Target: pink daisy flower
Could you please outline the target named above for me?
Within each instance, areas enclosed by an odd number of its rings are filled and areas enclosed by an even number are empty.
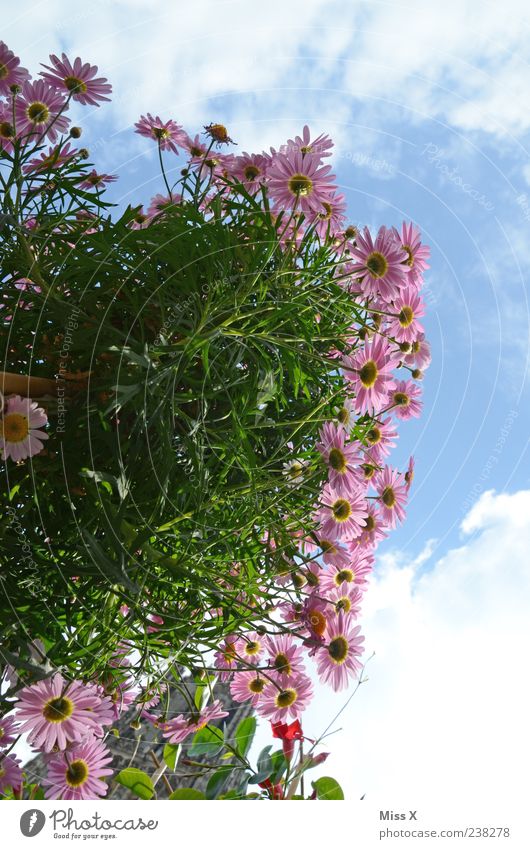
[[[15,395],[8,399],[0,421],[0,450],[3,460],[10,458],[16,462],[29,458],[39,453],[43,448],[43,440],[48,439],[48,434],[39,429],[47,424],[47,417],[43,409],[30,399]]]
[[[425,370],[429,367],[432,358],[431,353],[431,348],[430,344],[425,337],[425,333],[420,333],[412,343],[410,353],[404,357],[404,361],[407,365],[414,366],[421,370]]]
[[[342,365],[345,375],[351,384],[356,393],[355,400],[355,407],[358,412],[371,414],[384,406],[387,400],[388,393],[393,387],[394,381],[391,373],[396,364],[395,356],[391,352],[390,346],[387,340],[381,336],[367,340],[361,349],[343,358]]]
[[[203,728],[212,721],[226,717],[229,713],[224,710],[221,701],[217,700],[207,707],[197,716],[190,715],[186,718],[182,714],[160,725],[164,737],[168,739],[170,743],[175,744],[182,742],[191,734],[195,733]]]
[[[237,646],[238,638],[233,634],[228,636],[224,639],[214,657],[214,664],[217,669],[221,671],[219,678],[220,681],[226,681],[230,680],[232,671],[237,668],[238,654]]]
[[[319,538],[319,544],[322,551],[322,558],[324,563],[328,566],[334,566],[341,567],[349,564],[350,557],[346,548],[335,539],[331,540],[323,538]]]
[[[72,65],[64,52],[61,59],[52,54],[49,58],[52,66],[41,64],[48,70],[40,73],[47,83],[68,95],[81,104],[99,106],[99,102],[111,100],[106,95],[111,94],[112,88],[105,78],[96,76],[99,67],[84,63],[78,56]]]
[[[65,749],[68,743],[79,742],[89,733],[102,734],[101,724],[111,724],[113,716],[109,700],[102,700],[93,686],[77,681],[67,684],[60,673],[56,673],[53,677],[43,680],[22,689],[18,694],[19,700],[16,704],[16,718],[23,721],[19,731],[28,733],[28,742],[36,748],[49,752],[55,747]],[[104,708],[98,716],[97,712],[100,707]]]
[[[424,271],[430,267],[426,261],[430,255],[430,248],[421,244],[421,232],[411,223],[407,224],[403,221],[400,233],[395,227],[393,230],[395,237],[401,244],[407,255],[406,262],[410,270],[408,277],[409,282],[417,288],[421,286]]]
[[[368,505],[368,513],[362,533],[356,542],[359,547],[376,547],[380,541],[388,536],[384,528],[377,506],[372,503]]]
[[[350,397],[346,397],[342,405],[335,410],[335,415],[338,422],[344,429],[349,436],[356,421],[356,411],[354,398]]]
[[[304,155],[309,154],[315,154],[321,157],[326,157],[331,156],[332,148],[335,146],[333,141],[327,134],[322,134],[313,141],[311,139],[309,125],[305,125],[302,132],[302,136],[296,136],[293,140],[287,140],[286,149],[290,151],[300,152]]]
[[[316,444],[316,448],[321,454],[328,466],[329,484],[338,493],[347,493],[359,486],[359,482],[355,463],[357,456],[357,449],[353,443],[346,444],[346,432],[343,427],[338,427],[332,422],[326,422],[319,432],[319,440]]]
[[[322,681],[330,684],[335,691],[339,691],[347,686],[351,677],[357,677],[363,666],[357,658],[364,652],[364,637],[360,636],[360,626],[353,626],[346,616],[341,613],[328,626],[326,645],[317,651],[317,671]]]
[[[22,771],[20,767],[21,761],[16,757],[12,755],[2,756],[0,754],[0,792],[5,792],[8,787],[10,787],[14,790],[18,790],[22,783]]]
[[[380,502],[380,507],[385,524],[390,528],[394,528],[398,521],[403,521],[405,515],[405,511],[404,507],[407,501],[407,489],[406,485],[402,480],[402,475],[396,470],[389,466],[385,466],[384,470],[376,475],[374,483]]]
[[[374,420],[370,429],[366,432],[365,437],[367,445],[366,454],[369,461],[377,465],[380,464],[381,460],[390,454],[392,448],[396,447],[396,441],[398,437],[398,433],[391,418],[389,417],[383,420]]]
[[[48,767],[47,777],[43,781],[43,785],[47,787],[45,794],[46,799],[81,800],[95,799],[106,796],[108,789],[108,785],[102,778],[112,775],[113,770],[107,767],[113,758],[109,750],[101,741],[89,739],[67,750],[49,758],[47,763]]]
[[[77,149],[72,149],[69,142],[64,145],[60,145],[50,146],[47,152],[42,152],[39,156],[32,159],[23,167],[23,172],[27,174],[34,172],[40,172],[57,169],[61,167],[73,158],[77,153]]]
[[[13,717],[9,716],[0,718],[0,749],[8,746],[15,741],[18,735],[18,726]]]
[[[396,382],[395,386],[389,394],[388,402],[392,407],[392,411],[399,419],[406,420],[411,418],[420,416],[423,406],[421,399],[421,390],[412,380]]]
[[[184,146],[186,136],[181,126],[171,119],[165,122],[158,116],[154,117],[148,112],[146,116],[141,116],[139,121],[135,124],[136,132],[143,136],[153,139],[157,142],[162,150],[170,150],[176,154],[178,154],[177,146]]]
[[[268,684],[268,680],[261,675],[259,671],[251,671],[240,671],[236,672],[230,685],[230,692],[235,701],[240,702],[249,701],[255,707],[260,700],[264,691]]]
[[[258,706],[258,713],[274,722],[283,722],[290,716],[296,720],[307,706],[313,695],[312,683],[308,677],[300,675],[293,678],[282,676],[278,679],[277,686],[271,686],[266,689]]]
[[[269,636],[266,643],[269,665],[274,675],[289,678],[302,674],[305,670],[303,662],[303,653],[301,647],[297,645],[293,637],[288,634],[280,634],[282,635]]]
[[[331,166],[322,166],[319,158],[311,154],[304,155],[298,152],[285,154],[277,153],[267,171],[267,184],[271,198],[275,201],[276,205],[284,209],[292,209],[295,205],[304,212],[320,212],[324,203],[334,191],[334,175],[330,174]]]
[[[66,105],[64,97],[54,88],[50,86],[43,79],[32,83],[28,82],[24,83],[21,94],[16,97],[15,111],[17,135],[23,137],[31,135],[43,136],[48,135],[51,141],[55,141],[59,133],[65,132],[70,121],[63,114],[59,115]]]
[[[363,594],[357,585],[353,585],[348,583],[341,583],[340,586],[330,589],[326,595],[326,599],[333,608],[336,615],[341,613],[355,618],[359,616]]]
[[[395,338],[398,343],[406,342],[411,343],[423,332],[423,327],[417,319],[425,314],[425,310],[423,302],[415,288],[407,284],[400,292],[394,300],[393,305],[396,311],[396,317],[389,322],[388,327],[389,333]]]
[[[92,169],[87,175],[86,173],[79,182],[80,188],[89,190],[92,189],[102,189],[109,184],[116,181],[118,177],[114,175],[104,174],[98,174],[96,170]]]
[[[265,647],[263,638],[259,636],[256,632],[253,632],[243,636],[238,640],[236,648],[239,657],[247,663],[255,664],[264,652]]]
[[[387,302],[392,301],[406,282],[407,273],[410,269],[404,262],[406,258],[406,253],[400,242],[396,240],[394,233],[385,227],[380,227],[374,243],[369,228],[365,227],[363,233],[358,233],[356,239],[356,245],[350,249],[353,262],[352,269],[360,281],[361,287],[365,295],[374,296],[379,296]]]
[[[0,149],[2,149],[9,153],[12,151],[16,135],[15,129],[13,125],[12,110],[4,103],[0,103]]]
[[[315,226],[315,232],[321,240],[325,240],[328,236],[332,237],[343,228],[346,217],[345,215],[347,207],[344,194],[329,196],[327,200],[323,201],[321,209],[317,212],[312,213],[309,217],[309,223]]]
[[[253,194],[260,189],[264,182],[267,164],[266,158],[262,155],[243,152],[243,154],[235,157],[233,161],[232,170],[232,176],[238,180],[245,188],[249,194]]]
[[[22,86],[26,81],[30,79],[30,75],[26,68],[20,67],[20,60],[7,46],[3,41],[0,41],[0,95],[9,95],[11,85]]]
[[[330,568],[325,575],[325,590],[326,592],[335,588],[353,587],[357,586],[364,590],[373,568],[373,557],[371,553],[354,544],[357,547],[350,546],[350,557],[348,565],[340,568],[335,566]]]
[[[183,149],[187,151],[190,157],[190,165],[202,165],[208,150],[207,146],[201,140],[199,134],[196,134],[194,138],[183,132],[182,140],[180,144]]]
[[[320,500],[321,505],[315,515],[315,520],[321,523],[318,532],[320,536],[332,540],[347,540],[354,539],[361,533],[362,525],[367,514],[366,499],[362,493],[354,491],[347,493],[339,493],[326,483],[322,492]]]
[[[146,214],[151,218],[182,202],[182,196],[179,194],[173,194],[172,199],[168,195],[156,194],[151,200]]]

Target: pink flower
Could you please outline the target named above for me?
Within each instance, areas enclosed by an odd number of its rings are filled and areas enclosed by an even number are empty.
[[[407,255],[406,263],[409,267],[410,271],[408,277],[408,281],[418,289],[421,284],[424,271],[430,267],[426,261],[430,255],[430,247],[421,245],[421,232],[411,223],[408,225],[403,221],[400,234],[394,227],[393,231],[396,238],[402,245]]]
[[[372,503],[368,505],[368,514],[366,518],[362,533],[356,542],[359,547],[375,547],[383,539],[387,536],[377,507]]]
[[[20,767],[21,761],[16,757],[12,755],[8,755],[3,757],[0,754],[0,792],[5,792],[6,788],[11,787],[14,791],[18,790],[22,783],[22,771]]]
[[[380,227],[374,244],[369,229],[365,226],[363,234],[358,233],[356,239],[356,246],[350,249],[353,262],[352,270],[359,279],[362,290],[366,296],[379,296],[389,303],[398,293],[400,288],[405,285],[409,266],[405,263],[407,256],[405,251],[400,242],[396,240],[394,233],[384,227]]]
[[[218,651],[214,654],[214,665],[218,670],[222,670],[219,676],[219,681],[228,681],[231,677],[231,672],[237,667],[238,655],[237,647],[238,637],[233,634],[226,637],[219,647]]]
[[[16,136],[15,129],[13,124],[12,111],[6,103],[0,103],[0,150],[2,149],[9,153],[13,148],[13,143]]]
[[[48,135],[51,141],[55,141],[58,135],[66,130],[70,120],[60,113],[64,109],[66,102],[63,96],[54,88],[50,86],[43,80],[39,80],[33,83],[27,82],[23,85],[21,94],[17,96],[15,106],[16,127],[18,136],[36,135],[41,136]]]
[[[302,136],[296,136],[293,140],[288,140],[286,145],[281,148],[281,152],[293,151],[302,153],[302,155],[311,154],[315,154],[321,157],[326,157],[331,156],[331,151],[335,144],[328,135],[322,134],[311,142],[309,125],[305,125],[302,132]]]
[[[396,383],[389,395],[388,403],[392,406],[392,412],[399,418],[405,420],[421,415],[423,404],[421,400],[421,389],[412,381],[401,381]]]
[[[18,726],[12,716],[9,716],[0,718],[0,749],[8,746],[15,741],[18,734]]]
[[[256,632],[252,632],[241,637],[237,642],[237,652],[239,657],[247,663],[255,664],[259,659],[263,653],[265,648],[263,639]]]
[[[388,324],[388,333],[395,338],[398,343],[406,342],[411,343],[423,332],[423,327],[417,319],[425,314],[425,310],[423,302],[415,288],[413,286],[407,285],[401,289],[400,293],[394,298],[393,307],[396,312],[396,316]]]
[[[339,543],[338,540],[330,540],[323,538],[319,538],[319,544],[322,550],[322,558],[324,563],[329,566],[335,566],[340,568],[349,564],[350,560],[350,556],[346,548]]]
[[[158,116],[154,117],[148,112],[146,116],[141,116],[139,121],[135,125],[137,133],[144,136],[156,140],[162,150],[170,150],[176,154],[178,154],[177,146],[185,146],[186,136],[181,126],[171,119],[165,122]]]
[[[380,464],[381,460],[390,454],[391,449],[397,445],[395,441],[398,437],[398,433],[390,417],[383,420],[375,420],[365,435],[367,446],[366,453],[368,461],[372,462],[376,465]]]
[[[288,634],[280,634],[282,635],[268,636],[266,645],[269,665],[272,675],[288,678],[299,675],[304,672],[303,655],[302,649],[296,643],[293,637]]]
[[[47,417],[43,409],[30,399],[14,395],[7,400],[5,409],[0,420],[0,450],[3,460],[10,458],[16,462],[29,458],[39,453],[43,448],[43,440],[48,439],[48,434],[39,429],[47,424]]]
[[[363,598],[362,590],[357,585],[350,583],[344,582],[337,586],[330,588],[326,595],[326,599],[337,615],[341,613],[355,618],[359,615],[361,603]]]
[[[107,783],[101,779],[112,774],[113,770],[107,767],[113,758],[109,750],[101,741],[90,739],[74,746],[66,751],[53,756],[48,759],[48,773],[42,784],[48,788],[45,793],[46,799],[80,800],[95,799],[106,796],[108,788]]]
[[[79,182],[80,188],[89,190],[94,188],[101,190],[108,184],[116,181],[118,177],[114,175],[104,174],[98,174],[96,170],[92,169],[88,174],[85,174],[83,178]]]
[[[415,460],[413,456],[409,457],[409,462],[407,470],[404,476],[406,484],[406,490],[408,494],[410,488],[413,481],[414,475]]]
[[[30,75],[26,68],[20,67],[20,60],[7,46],[3,41],[0,41],[0,95],[10,95],[10,86],[15,85],[22,86],[26,81],[30,79]]]
[[[234,700],[238,702],[250,701],[253,706],[257,705],[269,681],[261,675],[259,671],[240,671],[236,672],[230,685],[230,692]]]
[[[425,333],[420,333],[412,343],[411,350],[404,358],[404,362],[408,365],[414,366],[422,370],[426,370],[430,365],[432,357],[430,344],[425,337]]]
[[[391,353],[390,346],[387,340],[381,337],[376,337],[365,342],[363,348],[343,358],[342,365],[345,375],[356,392],[355,401],[356,410],[361,413],[372,413],[382,408],[386,402],[388,393],[393,387],[394,381],[391,373],[396,364],[395,356]]]
[[[99,102],[111,100],[106,96],[112,92],[112,88],[105,78],[96,76],[99,67],[84,63],[78,56],[72,65],[64,52],[61,60],[55,55],[50,55],[50,61],[53,67],[42,64],[48,70],[40,73],[47,83],[70,96],[76,101],[84,105],[90,105],[99,106]]]
[[[310,224],[315,225],[315,231],[321,240],[325,240],[328,236],[332,237],[343,228],[346,219],[345,215],[347,207],[344,195],[340,194],[336,194],[328,197],[323,203],[320,210],[312,213],[309,217]]]
[[[337,539],[344,540],[354,539],[361,533],[363,522],[367,514],[366,499],[361,492],[352,491],[348,493],[339,493],[326,483],[322,492],[320,500],[321,505],[315,515],[315,519],[320,523],[318,534],[327,539],[333,540]]]
[[[228,716],[220,701],[217,700],[200,712],[198,716],[191,715],[186,718],[182,714],[160,725],[164,737],[168,739],[170,743],[175,744],[182,742],[191,734],[195,733],[203,728],[209,723],[215,720]]]
[[[326,422],[321,429],[319,435],[320,440],[315,447],[320,452],[328,466],[330,486],[338,493],[347,493],[359,486],[359,482],[355,464],[357,454],[357,450],[354,444],[346,444],[346,431],[341,426],[337,427],[333,422]]]
[[[75,156],[77,152],[75,149],[71,149],[70,142],[63,145],[50,146],[47,152],[42,152],[39,157],[32,158],[23,168],[23,173],[28,174],[35,172],[42,172],[56,169],[61,167]]]
[[[348,435],[351,434],[351,431],[355,423],[356,419],[355,400],[351,397],[346,397],[342,405],[335,410],[335,414],[338,422],[345,430]]]
[[[312,683],[308,677],[300,675],[295,677],[280,676],[276,686],[272,685],[266,689],[257,708],[259,714],[268,718],[273,722],[283,722],[290,716],[294,719],[298,718],[312,698],[313,692]]]
[[[334,190],[334,175],[330,174],[331,166],[322,166],[319,157],[312,154],[304,155],[298,152],[285,154],[277,153],[267,171],[267,184],[271,198],[275,201],[276,205],[286,209],[291,209],[296,206],[304,212],[320,212],[322,207]]]
[[[18,694],[19,700],[16,704],[16,720],[23,720],[19,731],[28,733],[28,742],[33,746],[50,753],[54,747],[65,749],[67,744],[80,741],[89,733],[102,735],[102,724],[110,724],[112,720],[112,708],[109,700],[103,700],[98,694],[94,686],[77,681],[67,684],[59,672],[52,677],[23,688]]]
[[[172,198],[167,195],[156,194],[151,200],[147,212],[148,217],[151,218],[165,211],[171,207],[174,206],[182,201],[182,196],[179,194],[174,194]]]
[[[398,471],[389,466],[385,466],[384,470],[376,475],[374,483],[380,502],[380,508],[386,525],[391,528],[395,527],[398,521],[403,521],[405,514],[404,506],[407,500],[407,486],[401,481],[402,476]]]
[[[264,182],[267,162],[264,156],[259,154],[250,154],[245,152],[241,155],[235,157],[233,163],[231,171],[233,177],[237,179],[245,188],[249,194],[253,194],[260,189]]]
[[[353,626],[345,614],[341,613],[328,625],[326,645],[317,651],[318,673],[322,681],[330,684],[335,691],[339,691],[347,686],[350,678],[357,676],[362,667],[358,657],[364,650],[364,637],[360,636],[360,626]]]
[[[334,588],[348,586],[352,587],[357,586],[363,589],[373,568],[373,555],[368,551],[364,550],[355,543],[350,546],[350,557],[348,565],[340,567],[335,566],[330,568],[325,575],[325,582],[324,586],[326,591]]]

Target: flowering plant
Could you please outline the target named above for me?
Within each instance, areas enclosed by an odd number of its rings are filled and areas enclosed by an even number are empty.
[[[357,621],[379,541],[403,518],[414,465],[401,470],[387,463],[399,421],[421,413],[419,382],[431,358],[422,327],[421,287],[428,253],[414,224],[371,232],[347,223],[346,206],[328,162],[334,144],[325,134],[313,139],[308,128],[280,148],[257,154],[237,153],[224,125],[211,124],[193,138],[172,119],[142,115],[135,130],[157,146],[164,188],[147,207],[128,208],[114,217],[104,190],[116,177],[95,171],[86,150],[71,147],[82,129],[69,126],[69,103],[98,105],[111,91],[94,66],[53,56],[36,82],[4,44],[0,45],[0,135],[2,180],[2,407],[0,446],[3,466],[0,619],[5,684],[0,703],[4,723],[18,723],[36,749],[48,753],[47,796],[71,799],[105,795],[110,756],[104,741],[110,725],[129,710],[133,723],[149,723],[167,742],[164,764],[175,768],[177,750],[192,734],[191,755],[227,747],[226,735],[217,725],[227,714],[213,690],[217,679],[229,689],[232,702],[247,703],[271,722],[284,747],[277,753],[264,753],[252,771],[243,742],[224,752],[239,765],[225,764],[207,793],[218,794],[234,768],[243,776],[227,793],[247,795],[249,780],[270,798],[295,797],[304,771],[322,761],[301,751],[292,769],[293,741],[303,739],[299,718],[313,695],[315,678],[339,691],[360,677],[364,642]],[[18,793],[22,779],[14,755],[6,754],[4,783]],[[170,686],[182,692],[187,710],[171,716]],[[172,185],[164,157],[182,157],[183,167]],[[315,782],[316,798],[338,798],[328,787],[320,793]]]

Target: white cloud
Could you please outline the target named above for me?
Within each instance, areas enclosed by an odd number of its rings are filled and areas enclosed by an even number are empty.
[[[114,116],[117,124],[129,125],[142,110],[160,111],[192,124],[212,118],[211,98],[217,98],[217,109],[225,110],[225,94],[236,95],[235,118],[248,126],[240,141],[247,146],[257,137],[271,138],[259,125],[286,118],[288,134],[310,113],[314,121],[336,126],[347,120],[362,123],[364,112],[380,117],[394,106],[405,107],[408,121],[432,115],[466,130],[482,129],[496,133],[521,133],[530,127],[530,67],[526,61],[530,13],[525,0],[506,0],[500,15],[498,5],[480,0],[448,0],[443,4],[396,0],[383,3],[337,0],[269,0],[265,7],[242,0],[206,0],[191,4],[170,4],[162,0],[101,0],[77,8],[63,0],[19,3],[19,15],[4,23],[3,38],[37,70],[37,63],[61,48],[98,64],[115,84]]]
[[[398,794],[415,803],[422,799],[465,798],[469,808],[487,814],[486,799],[507,799],[519,792],[518,765],[529,761],[530,749],[526,728],[530,689],[528,684],[530,577],[527,554],[530,550],[530,490],[508,495],[485,492],[462,522],[463,544],[444,555],[427,571],[424,567],[429,549],[413,563],[406,563],[402,555],[388,554],[381,558],[375,579],[366,596],[363,624],[368,652],[376,651],[367,668],[368,682],[362,686],[340,721],[343,731],[328,742],[333,756],[328,760],[326,772],[340,777],[351,799],[366,793],[369,801],[391,807]],[[332,703],[326,699],[307,716],[304,727],[319,730]]]

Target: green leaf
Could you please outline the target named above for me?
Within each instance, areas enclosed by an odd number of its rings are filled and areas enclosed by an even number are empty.
[[[180,753],[181,747],[179,744],[175,745],[169,743],[164,746],[163,755],[163,759],[167,766],[171,771],[174,771]]]
[[[216,798],[220,793],[224,787],[233,770],[233,766],[223,766],[212,775],[209,780],[206,789],[206,798],[211,800]]]
[[[344,800],[344,794],[341,787],[336,780],[330,777],[322,777],[311,783],[313,787],[316,791],[318,800]]]
[[[189,755],[193,758],[204,755],[209,757],[213,757],[219,753],[223,747],[224,743],[224,736],[222,730],[217,728],[214,729],[207,727],[199,731],[194,735],[191,746],[189,750]]]
[[[251,746],[257,726],[257,721],[255,717],[249,716],[242,720],[239,724],[235,732],[235,748],[242,757],[246,757],[247,754]]]
[[[274,765],[270,753],[272,746],[270,745],[263,749],[258,757],[257,766],[257,772],[249,780],[249,784],[256,784],[265,781],[272,773],[274,769]]]
[[[179,788],[172,793],[168,798],[171,800],[205,800],[206,798],[204,794],[199,791],[192,788]]]
[[[147,774],[140,770],[135,768],[126,768],[117,775],[115,780],[120,784],[130,790],[137,797],[143,799],[149,799],[153,797],[155,792],[151,779]]]

